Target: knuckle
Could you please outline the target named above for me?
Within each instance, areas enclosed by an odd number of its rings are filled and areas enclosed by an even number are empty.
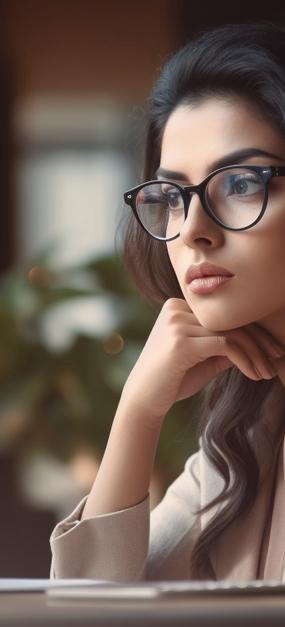
[[[238,336],[239,335],[239,331],[236,329],[230,329],[226,331],[227,337],[229,338],[234,336]]]
[[[169,298],[168,301],[167,299],[163,305],[163,309],[167,311],[172,311],[175,306],[177,299],[173,298]]]
[[[172,309],[179,310],[177,309],[189,310],[189,307],[186,302],[185,299],[172,297],[172,298],[167,299],[164,303],[162,308],[163,308],[167,310],[174,310]]]
[[[229,345],[229,341],[227,337],[222,335],[221,336],[217,336],[217,342],[220,347],[224,347]]]
[[[176,351],[182,349],[185,343],[185,339],[184,338],[177,327],[174,327],[172,330],[170,339],[171,343],[172,349]]]
[[[169,324],[175,326],[175,327],[178,326],[178,325],[181,320],[181,316],[180,312],[176,311],[170,311],[168,315],[168,320]]]
[[[177,325],[181,322],[181,311],[174,307],[170,305],[170,306],[166,307],[163,312],[163,316],[167,324],[172,326]]]

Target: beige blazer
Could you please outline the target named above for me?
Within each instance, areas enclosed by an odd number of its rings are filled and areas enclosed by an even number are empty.
[[[51,537],[52,560],[51,577],[60,578],[92,578],[115,581],[191,579],[190,561],[193,544],[199,532],[217,510],[217,506],[198,518],[196,511],[211,501],[222,489],[223,481],[210,464],[201,447],[200,450],[188,459],[183,472],[168,489],[162,502],[149,514],[149,498],[134,506],[121,511],[80,520],[85,498],[69,516],[55,527]],[[283,415],[278,417],[270,415],[270,429],[273,423],[273,460],[270,456],[270,448],[263,423],[254,438],[254,443],[261,468],[261,475],[258,495],[252,509],[229,526],[216,542],[210,558],[215,578],[233,580],[268,579],[272,578],[285,581],[285,490],[284,467],[285,449]]]

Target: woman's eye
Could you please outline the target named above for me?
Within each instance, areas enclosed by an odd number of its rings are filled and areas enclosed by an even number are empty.
[[[176,192],[172,192],[167,194],[168,203],[170,207],[177,208],[179,205],[179,194]]]
[[[262,187],[262,184],[260,180],[252,176],[242,176],[236,175],[238,176],[230,176],[227,183],[227,189],[228,195],[235,194],[242,196],[248,196],[256,193],[260,191]]]
[[[170,209],[179,209],[183,208],[183,202],[179,190],[175,189],[170,189],[166,190],[163,190],[164,195],[167,203]]]

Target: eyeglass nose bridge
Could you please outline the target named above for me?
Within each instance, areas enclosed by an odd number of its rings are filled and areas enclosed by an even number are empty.
[[[197,185],[191,185],[183,186],[184,198],[185,215],[185,219],[187,219],[189,211],[190,205],[191,200],[194,194],[198,195],[200,202],[205,212],[209,215],[209,211],[206,205],[205,200],[205,186],[204,182]]]

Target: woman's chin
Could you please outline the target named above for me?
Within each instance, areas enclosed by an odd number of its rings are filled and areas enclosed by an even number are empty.
[[[214,333],[219,333],[233,330],[242,326],[241,322],[234,319],[220,318],[216,320],[214,316],[208,317],[210,316],[199,316],[193,309],[193,311],[202,327]]]

